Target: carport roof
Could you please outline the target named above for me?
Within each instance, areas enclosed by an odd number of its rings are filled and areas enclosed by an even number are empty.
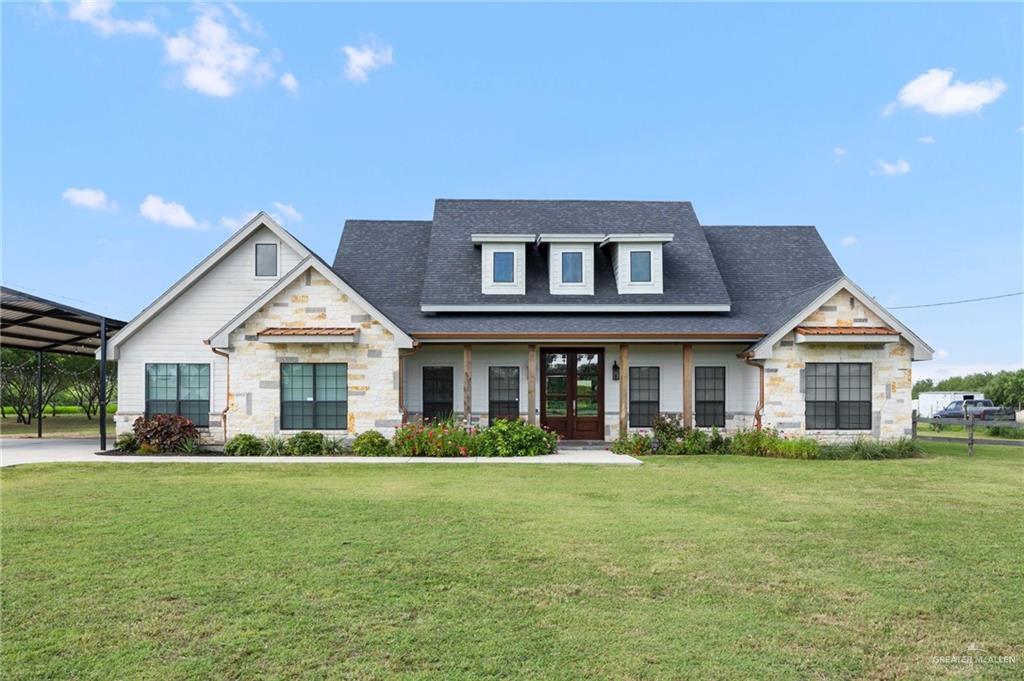
[[[73,355],[94,356],[100,345],[100,334],[101,322],[105,319],[108,338],[126,325],[124,321],[113,319],[6,287],[0,287],[0,347]]]

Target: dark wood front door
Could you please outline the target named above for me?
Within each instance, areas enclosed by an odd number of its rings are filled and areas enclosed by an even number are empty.
[[[560,434],[565,439],[604,440],[603,385],[603,349],[599,348],[541,349],[541,424]]]

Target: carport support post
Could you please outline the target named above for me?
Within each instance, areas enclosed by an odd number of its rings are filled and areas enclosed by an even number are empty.
[[[37,425],[37,437],[42,439],[43,431],[43,351],[37,352],[37,396],[36,405]]]
[[[106,317],[100,319],[100,361],[99,374],[100,384],[99,405],[100,451],[106,451],[107,447],[106,417],[107,407],[106,397],[107,393],[107,346]]]

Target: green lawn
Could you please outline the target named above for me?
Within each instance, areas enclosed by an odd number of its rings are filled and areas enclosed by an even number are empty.
[[[183,679],[188,678],[662,678],[1024,678],[1024,512],[1024,450],[982,445],[969,461],[958,444],[929,443],[927,458],[896,461],[791,461],[730,457],[651,458],[639,468],[523,465],[377,465],[115,464],[41,465],[2,470],[2,666],[5,678]],[[975,641],[990,655],[1016,655],[1016,662],[979,665],[973,670],[933,659],[964,654]]]
[[[88,420],[84,414],[62,414],[52,415],[48,412],[43,419],[44,437],[82,437],[99,436],[99,423],[97,415]],[[7,437],[35,437],[37,433],[37,423],[34,418],[29,425],[17,423],[13,414],[0,420],[0,436]],[[113,438],[114,430],[113,414],[109,414],[107,420],[109,437]]]

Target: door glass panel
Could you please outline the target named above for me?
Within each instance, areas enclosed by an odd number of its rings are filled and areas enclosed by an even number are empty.
[[[568,369],[568,356],[564,353],[545,353],[543,357],[545,374],[545,399],[544,411],[547,417],[567,417]]]
[[[577,353],[576,358],[576,416],[597,416],[597,399],[599,386],[598,361],[598,353]]]

